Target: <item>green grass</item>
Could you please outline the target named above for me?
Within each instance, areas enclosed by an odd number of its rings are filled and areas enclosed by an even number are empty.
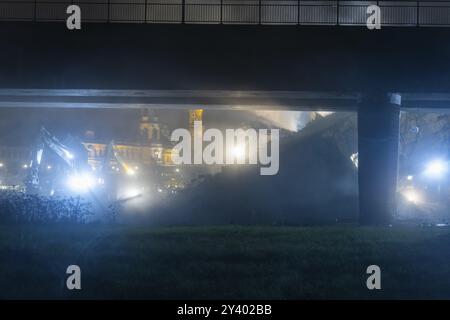
[[[347,226],[335,227],[209,227],[153,228],[130,226],[92,226],[50,227],[51,226],[0,227],[0,298],[111,298],[204,299],[226,298],[271,299],[398,298],[450,298],[450,228],[416,227],[369,228]],[[76,292],[65,289],[66,269],[69,264],[78,264],[82,271],[82,290]],[[382,290],[370,291],[365,286],[367,265],[378,264],[382,271]]]

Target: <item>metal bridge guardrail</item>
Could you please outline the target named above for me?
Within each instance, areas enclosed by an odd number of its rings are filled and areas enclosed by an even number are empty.
[[[450,26],[450,1],[318,1],[282,0],[0,0],[0,21],[63,21],[67,19],[66,9],[70,4],[75,4],[81,7],[81,17],[83,22],[117,22],[140,23],[176,23],[199,24],[243,24],[290,25],[365,25],[368,16],[367,7],[374,4],[381,8],[381,17],[382,25],[389,26]]]

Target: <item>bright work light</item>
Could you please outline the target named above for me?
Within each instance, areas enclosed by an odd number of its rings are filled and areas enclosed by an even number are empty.
[[[90,189],[95,186],[96,180],[91,174],[87,173],[82,173],[84,174],[76,174],[69,177],[68,182],[68,186],[72,191],[77,192],[86,192]]]
[[[448,168],[447,163],[441,160],[434,160],[430,162],[429,162],[427,166],[426,167],[425,173],[428,177],[435,178],[440,178],[446,173]]]

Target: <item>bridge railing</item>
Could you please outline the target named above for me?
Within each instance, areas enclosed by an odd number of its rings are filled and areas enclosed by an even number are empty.
[[[381,8],[381,17],[382,25],[397,26],[450,26],[450,1],[342,1],[323,1],[277,0],[0,0],[0,21],[64,21],[67,17],[66,8],[71,4],[80,5],[83,22],[108,22],[212,24],[317,25],[365,25],[368,15],[366,10],[368,6],[375,4]]]

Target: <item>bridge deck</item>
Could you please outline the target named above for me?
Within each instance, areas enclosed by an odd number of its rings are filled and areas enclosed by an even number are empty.
[[[37,108],[41,107],[58,108],[140,108],[144,107],[174,109],[185,109],[201,107],[207,109],[223,109],[246,110],[264,109],[279,110],[312,110],[335,111],[349,111],[356,110],[361,97],[359,93],[304,92],[284,91],[228,91],[212,90],[208,91],[202,90],[118,90],[66,89],[62,90],[54,89],[0,89],[0,107],[24,107]],[[402,108],[409,109],[435,109],[450,108],[450,94],[419,94],[403,93],[402,98]]]

